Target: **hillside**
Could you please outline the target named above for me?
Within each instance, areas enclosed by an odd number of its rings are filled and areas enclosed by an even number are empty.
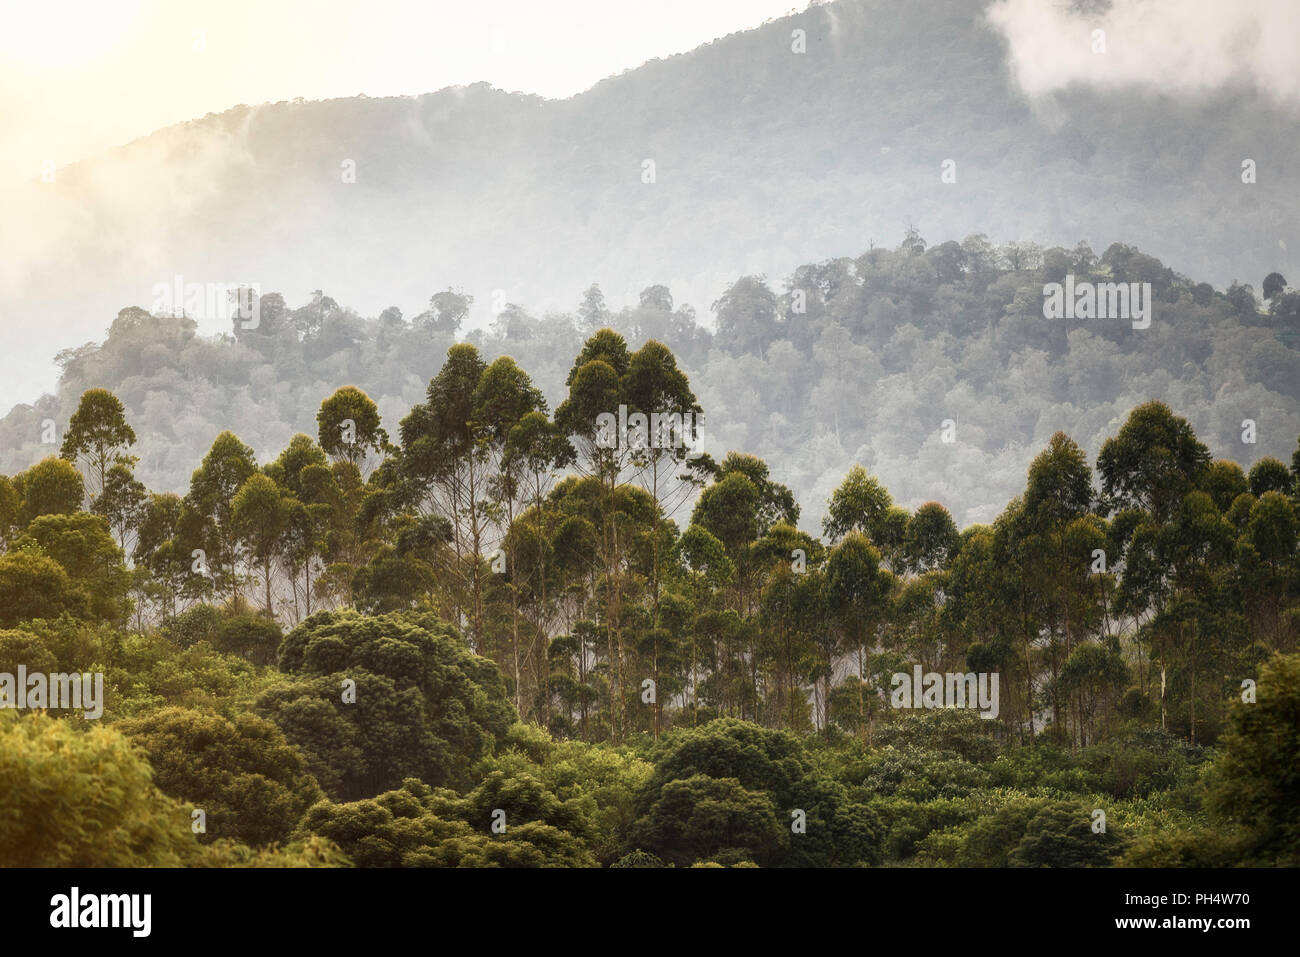
[[[1031,239],[1045,245],[1130,243],[1220,288],[1273,271],[1297,273],[1299,171],[1292,160],[1298,118],[1245,87],[1194,100],[1072,86],[1049,101],[1028,101],[1012,80],[1005,39],[988,24],[982,4],[956,0],[839,0],[614,76],[570,100],[552,101],[477,85],[418,96],[244,105],[171,128],[64,170],[17,206],[0,273],[0,300],[7,315],[39,317],[25,337],[28,348],[1,361],[10,381],[30,381],[32,366],[70,343],[96,338],[123,303],[149,307],[153,286],[179,275],[200,282],[256,282],[297,302],[319,287],[368,315],[394,303],[410,313],[451,284],[475,296],[471,323],[484,326],[507,301],[538,311],[572,307],[589,282],[599,282],[614,305],[634,304],[639,289],[662,282],[701,313],[740,274],[765,273],[777,284],[798,265],[895,242],[909,221],[928,236]],[[1242,158],[1257,162],[1258,182],[1241,183]],[[791,52],[794,29],[807,30],[807,53]],[[956,162],[956,183],[939,182],[944,159]],[[654,160],[654,183],[643,182],[644,161]],[[346,162],[355,161],[355,182],[344,183]]]
[[[866,465],[906,507],[942,500],[960,526],[990,520],[1022,487],[1027,466],[1056,430],[1065,430],[1093,457],[1133,406],[1154,398],[1178,409],[1209,442],[1246,466],[1267,455],[1289,461],[1300,426],[1300,294],[1284,290],[1266,308],[1241,285],[1219,293],[1120,243],[1095,256],[1087,247],[1038,249],[1026,243],[995,249],[979,237],[930,245],[913,233],[897,251],[879,249],[797,268],[783,290],[751,277],[738,281],[720,301],[714,335],[662,285],[645,289],[636,308],[599,310],[595,305],[541,319],[512,304],[489,331],[473,330],[468,337],[488,358],[510,354],[534,380],[553,409],[566,397],[565,379],[587,335],[601,324],[620,330],[634,349],[651,337],[672,348],[705,410],[704,448],[718,456],[734,450],[762,456],[777,480],[791,487],[803,511],[803,527],[816,532],[827,498],[853,464]],[[105,387],[120,397],[140,439],[138,476],[153,490],[185,491],[193,468],[218,433],[230,428],[268,462],[299,432],[317,435],[316,410],[337,387],[353,383],[374,397],[389,433],[418,401],[454,343],[454,324],[438,325],[434,309],[404,318],[394,309],[368,320],[327,295],[288,308],[277,294],[265,295],[259,328],[216,337],[201,336],[192,321],[123,308],[104,342],[64,352],[60,394],[15,409],[0,422],[0,472],[13,473],[46,456],[64,427],[86,388]],[[1043,287],[1066,276],[1153,284],[1153,322],[1148,330],[1104,319],[1050,320],[1043,318]],[[1256,442],[1242,442],[1245,419],[1255,422]],[[945,442],[944,420],[956,427]]]

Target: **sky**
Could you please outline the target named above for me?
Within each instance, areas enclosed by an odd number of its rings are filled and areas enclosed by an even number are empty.
[[[0,163],[0,177],[36,178],[46,160],[62,165],[119,145],[163,127],[237,105],[285,100],[418,94],[483,80],[506,90],[563,98],[585,90],[603,78],[792,12],[791,0],[543,0],[441,0],[340,3],[297,0],[0,0]]]
[[[4,305],[4,290],[24,274],[24,260],[40,255],[39,224],[27,222],[23,212],[44,171],[99,154],[170,125],[245,104],[367,96],[415,95],[483,81],[508,91],[562,99],[584,91],[602,79],[791,13],[791,0],[452,0],[338,2],[323,0],[0,0],[0,338],[6,342],[0,361],[0,413],[56,387],[55,351],[87,338],[53,323],[34,329]]]

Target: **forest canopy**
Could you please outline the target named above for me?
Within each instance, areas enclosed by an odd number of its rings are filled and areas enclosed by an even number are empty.
[[[875,463],[905,458],[918,479],[948,444],[908,432],[943,406],[933,400],[881,441],[842,394],[787,385],[786,412],[804,422],[829,409],[835,430],[872,446],[828,487],[811,522],[786,470],[745,448],[695,449],[672,427],[689,415],[726,423],[743,401],[726,383],[834,361],[841,383],[901,383],[909,363],[983,364],[1017,391],[997,416],[1039,395],[1026,444],[1074,391],[1096,403],[1100,369],[1132,366],[1134,381],[1167,381],[1175,363],[1240,375],[1247,355],[1261,358],[1252,386],[1288,412],[1256,423],[1264,436],[1294,415],[1294,291],[1274,280],[1266,312],[1249,290],[1196,287],[1133,250],[994,250],[978,237],[933,248],[912,233],[901,247],[796,273],[779,294],[748,276],[717,303],[718,333],[710,337],[662,286],[612,315],[593,286],[575,317],[532,318],[516,308],[493,334],[453,341],[461,303],[439,293],[423,318],[362,320],[321,295],[295,311],[264,295],[261,327],[206,341],[184,320],[123,309],[104,344],[66,358],[65,389],[87,385],[57,426],[58,450],[0,480],[0,672],[100,672],[107,690],[101,723],[72,709],[0,717],[0,807],[27,809],[0,838],[4,864],[331,866],[1165,866],[1296,863],[1295,722],[1300,626],[1300,446],[1249,460],[1240,422],[1206,436],[1176,406],[1148,396],[1097,424],[1095,454],[1060,427],[1046,436],[988,522],[959,520],[944,501],[902,499]],[[1036,316],[1044,280],[1062,270],[1152,283],[1159,305],[1152,328],[1067,329]],[[996,681],[997,707],[985,713],[928,697],[901,707],[891,688],[912,673]],[[393,416],[347,373],[357,364],[394,383],[433,348],[445,353],[414,402]],[[185,483],[155,491],[146,464],[178,461],[177,437],[210,430]],[[309,409],[288,406],[330,369],[340,374]],[[304,420],[316,426],[266,448],[259,437]],[[234,402],[180,401],[224,382]],[[104,814],[122,822],[118,843],[94,837]],[[85,780],[112,780],[116,804],[106,808]],[[266,388],[265,422],[241,403]],[[955,447],[979,435],[967,410]],[[6,429],[43,413],[19,408]],[[251,445],[240,422],[260,422]]]

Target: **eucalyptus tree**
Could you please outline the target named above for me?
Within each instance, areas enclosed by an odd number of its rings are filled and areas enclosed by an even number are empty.
[[[388,433],[383,429],[377,405],[365,392],[354,386],[343,386],[323,401],[317,415],[319,446],[336,461],[345,461],[355,466],[363,478],[367,477],[389,449]]]
[[[245,481],[258,470],[252,448],[242,443],[231,431],[223,431],[216,439],[197,470],[193,473],[185,505],[193,520],[186,529],[192,554],[202,553],[195,560],[201,571],[208,571],[216,589],[224,590],[231,599],[238,594],[238,551],[239,537],[233,515],[233,504],[235,496]]]
[[[136,441],[136,434],[126,420],[124,407],[120,399],[107,389],[95,388],[84,392],[75,411],[71,417],[60,450],[60,457],[74,464],[83,463],[82,471],[89,481],[88,493],[92,501],[106,489],[110,470],[115,465],[132,466],[137,460],[127,452]]]
[[[1179,642],[1174,623],[1165,613],[1167,604],[1174,598],[1175,578],[1168,553],[1179,533],[1167,532],[1187,496],[1206,482],[1210,464],[1209,450],[1197,438],[1189,422],[1177,416],[1164,403],[1151,401],[1131,411],[1117,435],[1104,442],[1097,461],[1104,507],[1116,514],[1114,525],[1117,550],[1125,556],[1117,604],[1133,616],[1160,665],[1161,728],[1168,728],[1168,673],[1170,657]],[[1218,513],[1211,498],[1203,493],[1204,501],[1193,505],[1193,513],[1209,520],[1204,505]]]
[[[881,555],[866,536],[858,532],[850,532],[828,553],[826,565],[826,587],[830,616],[841,637],[842,647],[856,658],[858,681],[858,720],[870,739],[871,717],[866,698],[866,687],[871,655],[879,640],[878,629],[889,615],[891,599],[897,583],[896,576],[881,567]]]
[[[458,562],[453,570],[452,601],[460,625],[471,625],[471,640],[476,643],[482,638],[476,596],[481,596],[482,556],[490,522],[482,507],[490,477],[490,464],[483,454],[473,422],[475,394],[486,366],[473,344],[460,343],[449,349],[446,362],[429,384],[425,402],[415,406],[401,422],[401,465],[404,477],[411,484],[416,507],[424,514],[441,514],[452,526],[452,544]]]

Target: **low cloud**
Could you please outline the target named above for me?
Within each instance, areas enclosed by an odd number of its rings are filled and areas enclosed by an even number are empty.
[[[1279,102],[1300,107],[1300,57],[1296,56],[1295,41],[1300,32],[1300,7],[1292,0],[1118,0],[1109,3],[1062,0],[999,0],[989,8],[988,17],[1009,43],[1011,67],[1021,88],[1032,96],[1043,96],[1077,83],[1106,88],[1144,87],[1171,94],[1194,95],[1232,86],[1252,86]],[[1104,52],[1095,52],[1095,30],[1104,30]]]

